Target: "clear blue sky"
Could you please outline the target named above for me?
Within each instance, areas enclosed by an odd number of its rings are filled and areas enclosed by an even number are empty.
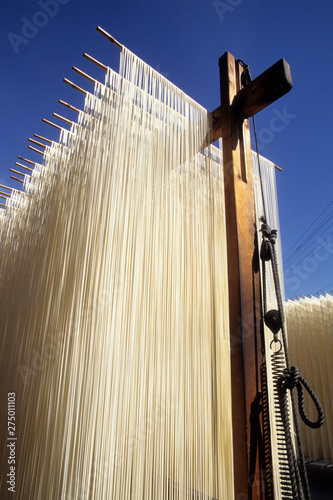
[[[34,133],[57,139],[56,130],[42,123],[42,118],[51,119],[54,111],[74,120],[75,114],[56,103],[60,98],[82,108],[83,96],[62,83],[63,76],[88,89],[90,84],[70,70],[73,64],[101,80],[104,73],[81,56],[85,51],[114,68],[118,68],[118,50],[94,30],[98,24],[210,111],[219,105],[219,87],[218,58],[227,51],[249,63],[253,79],[283,56],[290,63],[294,87],[291,92],[257,116],[260,152],[284,170],[277,174],[283,252],[285,257],[286,297],[307,294],[333,289],[333,194],[333,159],[331,153],[333,101],[330,90],[333,84],[333,36],[333,2],[301,0],[288,1],[240,0],[165,0],[161,2],[149,0],[56,0],[44,1],[3,0],[0,24],[1,41],[0,48],[1,78],[0,82],[1,116],[0,148],[1,152],[0,183],[16,187],[20,184],[10,178],[9,167],[15,168],[18,154],[36,161],[41,157],[28,149],[28,140]]]

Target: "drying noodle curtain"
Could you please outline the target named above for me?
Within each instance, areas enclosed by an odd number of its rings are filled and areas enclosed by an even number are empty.
[[[104,84],[97,83],[93,94],[87,94],[83,110],[69,132],[63,129],[58,142],[46,147],[43,162],[26,178],[23,192],[14,191],[0,220],[1,444],[8,437],[7,393],[16,393],[16,498],[80,500],[91,499],[185,499],[199,493],[199,498],[233,499],[231,406],[225,225],[221,151],[213,146],[207,147],[211,129],[211,114],[125,48],[121,55],[119,74],[108,68]],[[8,448],[3,446],[1,460],[1,498],[11,498],[5,474],[9,473]]]

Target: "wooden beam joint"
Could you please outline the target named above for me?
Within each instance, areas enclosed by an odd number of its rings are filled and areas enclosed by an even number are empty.
[[[247,85],[238,90],[231,103],[223,103],[211,113],[213,118],[213,142],[222,136],[222,129],[221,131],[223,108],[226,106],[231,107],[230,110],[236,117],[248,118],[256,114],[271,104],[290,91],[292,87],[292,79],[289,64],[282,58]]]

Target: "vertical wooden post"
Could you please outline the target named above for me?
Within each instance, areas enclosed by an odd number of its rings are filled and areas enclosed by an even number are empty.
[[[255,213],[249,123],[239,112],[234,111],[232,104],[235,96],[241,88],[240,79],[242,68],[228,51],[220,58],[221,112],[220,118],[223,152],[226,213],[230,324],[232,395],[233,433],[235,499],[240,500],[265,498],[262,476],[257,455],[257,443],[251,442],[253,414],[251,418],[260,388],[261,347],[260,342],[260,296],[258,264],[258,255],[255,249]],[[255,457],[255,466],[251,465],[251,458]]]

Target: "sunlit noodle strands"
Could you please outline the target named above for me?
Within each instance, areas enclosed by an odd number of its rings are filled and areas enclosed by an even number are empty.
[[[1,214],[0,315],[1,337],[1,407],[6,408],[7,392],[16,392],[17,430],[17,499],[123,499],[190,498],[197,491],[205,498],[233,498],[231,406],[225,225],[221,152],[215,147],[203,148],[211,130],[211,117],[207,111],[123,47],[119,74],[107,68],[105,85],[96,82],[94,95],[86,93],[84,108],[69,131],[61,129],[59,142],[46,145],[43,160],[25,180],[23,192],[14,191],[5,214]],[[4,443],[7,430],[6,414],[1,412],[1,436]],[[2,471],[7,467],[5,449],[2,458]],[[5,484],[1,498],[10,498]]]
[[[305,456],[313,460],[325,460],[331,464],[333,463],[333,438],[332,434],[333,422],[332,400],[333,386],[332,380],[333,340],[333,295],[326,294],[315,297],[301,297],[297,300],[288,300],[285,307],[287,324],[290,356],[293,364],[299,367],[300,373],[309,383],[314,390],[323,406],[325,413],[325,422],[319,429],[311,429],[301,422],[302,443],[304,448]],[[313,403],[306,393],[304,398],[306,413],[312,422],[317,420],[317,414]]]

